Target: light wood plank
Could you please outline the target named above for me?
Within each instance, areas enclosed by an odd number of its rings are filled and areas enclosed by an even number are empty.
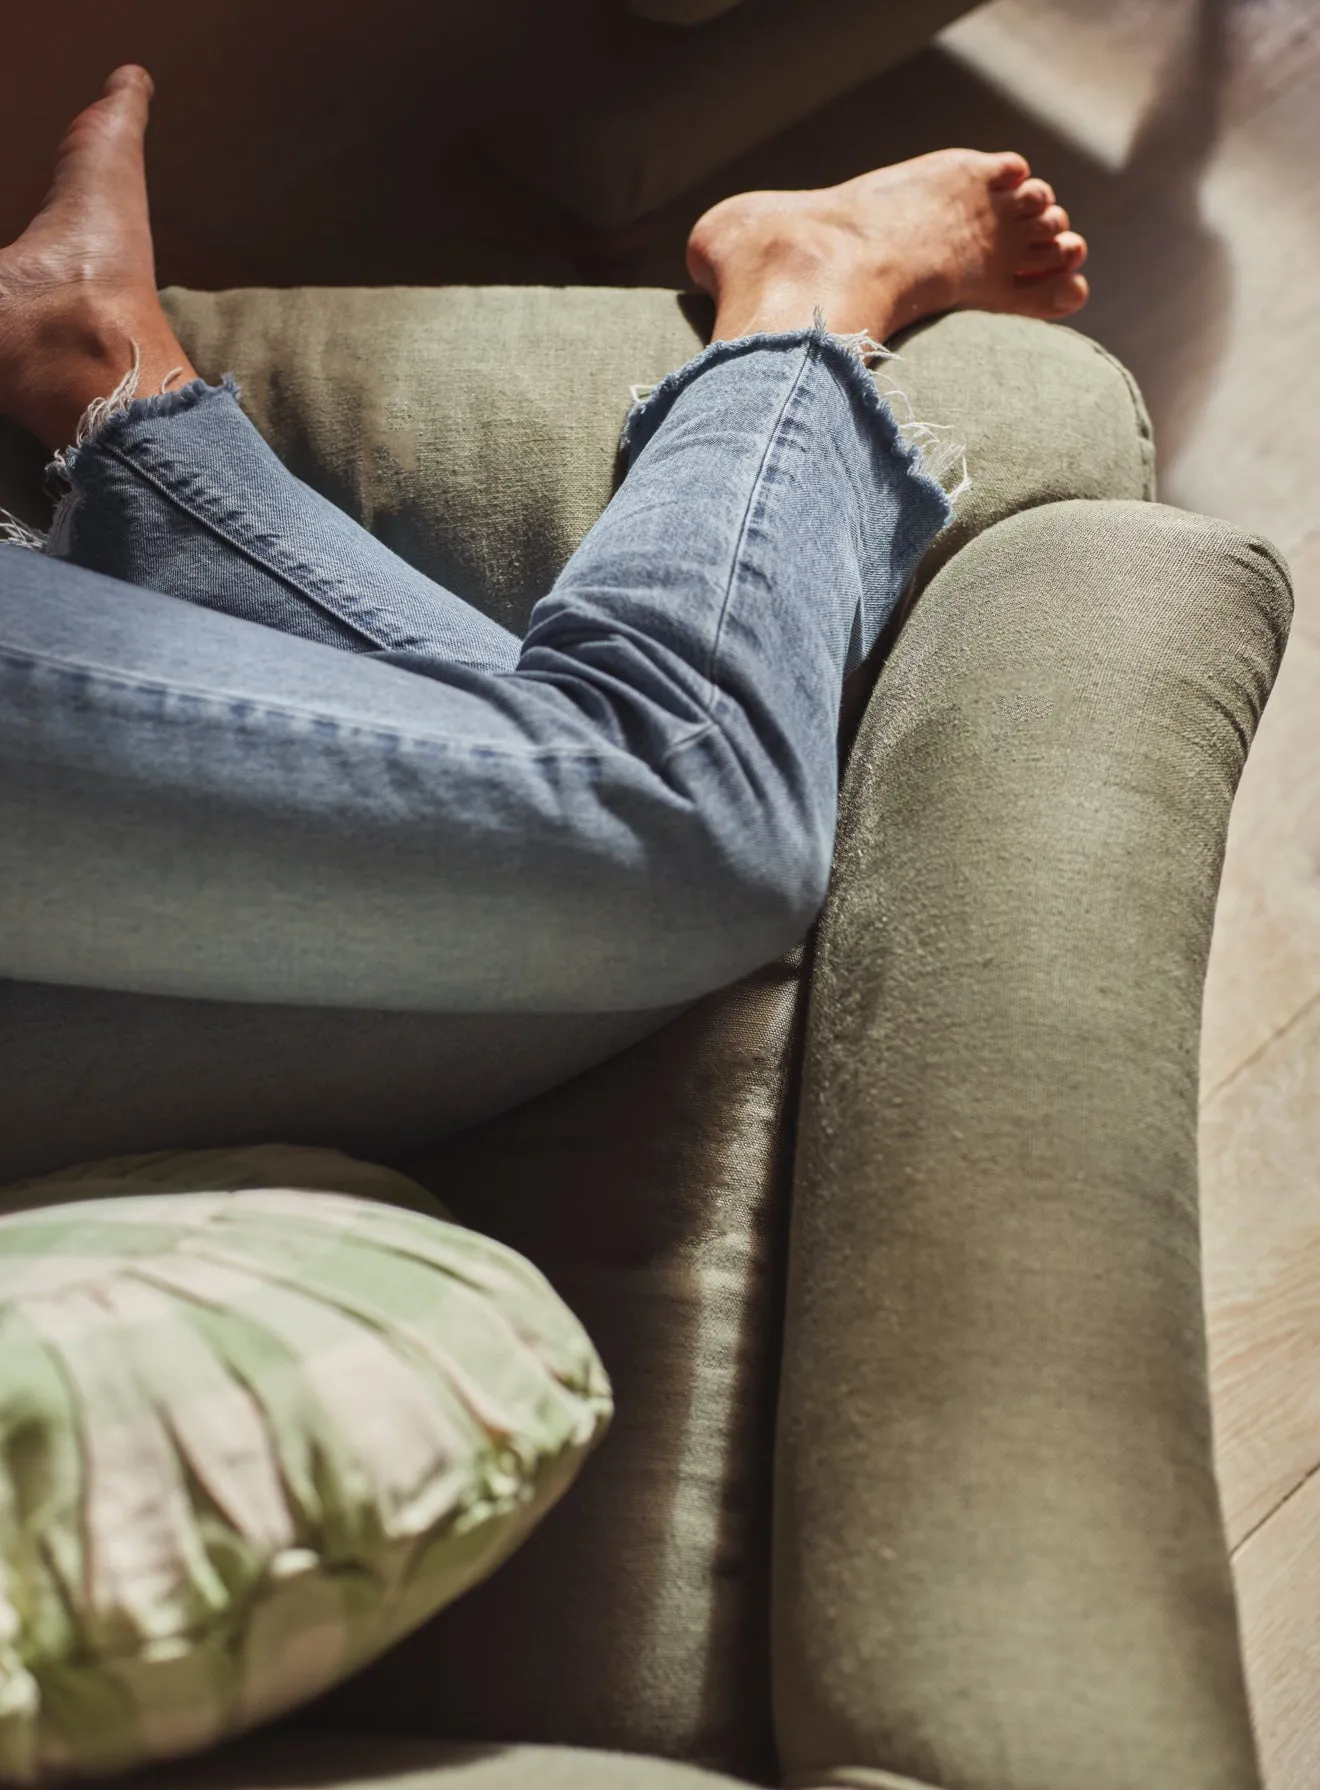
[[[1320,650],[1320,525],[1315,532],[1293,555],[1291,561],[1296,598],[1292,632],[1293,640],[1304,639]],[[1320,523],[1320,496],[1316,507]],[[1320,700],[1316,706],[1320,712]]]
[[[1169,92],[1172,77],[1181,71],[1186,85],[1197,87],[1198,114],[1210,110],[1218,127],[1237,126],[1288,87],[1312,82],[1320,55],[1320,16],[1307,0],[1125,0],[1005,0],[996,0],[947,29],[941,42],[989,74],[1019,102],[1057,120],[1064,133],[1081,132],[1116,164],[1126,160],[1141,123]]]
[[[1215,0],[1153,5],[1147,0],[1116,0],[1100,9],[1078,0],[1002,0],[955,25],[943,40],[963,63],[1084,156],[1079,166],[1060,158],[1062,196],[1092,242],[1093,302],[1077,321],[1134,369],[1155,414],[1165,500],[1242,522],[1275,538],[1286,551],[1298,546],[1317,523],[1314,469],[1320,462],[1320,309],[1312,297],[1320,277],[1320,181],[1317,177],[1316,102],[1320,87],[1320,25],[1296,0],[1240,9]]]
[[[1246,766],[1231,819],[1204,996],[1201,1059],[1202,1088],[1207,1099],[1320,992],[1320,642],[1296,627]]]
[[[1268,1517],[1320,1463],[1320,1099],[1320,995],[1301,1016],[1207,1104],[1201,1120],[1202,1198],[1206,1300],[1218,1467],[1230,1543],[1236,1544]]]
[[[1240,1549],[1234,1563],[1247,1674],[1267,1790],[1313,1790],[1320,1781],[1320,1477],[1317,1473]]]

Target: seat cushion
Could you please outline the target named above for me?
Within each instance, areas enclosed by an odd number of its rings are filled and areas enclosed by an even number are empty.
[[[164,306],[195,365],[210,379],[232,369],[240,380],[245,408],[290,468],[417,566],[516,632],[607,503],[619,475],[618,438],[632,395],[696,354],[710,333],[712,310],[705,298],[654,289],[496,287],[255,290],[208,293],[169,289]],[[890,344],[900,356],[877,369],[880,386],[903,393],[894,406],[966,447],[970,489],[920,571],[922,583],[975,533],[1032,505],[1076,498],[1153,498],[1154,470],[1150,422],[1129,374],[1093,340],[1066,327],[982,312],[959,312],[921,324]],[[0,421],[0,503],[38,526],[46,520],[39,445]]]

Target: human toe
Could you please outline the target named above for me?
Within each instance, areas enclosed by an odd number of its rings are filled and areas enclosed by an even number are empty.
[[[1021,218],[1031,218],[1039,216],[1055,203],[1055,193],[1049,183],[1036,176],[1025,180],[1008,194],[1008,201],[1012,215]]]
[[[1074,270],[1066,270],[1050,277],[1019,283],[1020,290],[1027,296],[1032,314],[1044,318],[1061,318],[1072,314],[1081,309],[1089,297],[1089,284],[1084,275]]]
[[[1021,252],[1020,275],[1031,276],[1045,271],[1054,272],[1065,267],[1072,270],[1079,269],[1084,263],[1088,253],[1085,239],[1077,232],[1066,230],[1045,241],[1027,244]]]
[[[991,156],[990,183],[992,189],[998,191],[1012,191],[1018,189],[1030,174],[1029,164],[1025,157],[1016,152],[1000,152]]]
[[[1038,216],[1024,221],[1022,227],[1027,241],[1034,243],[1049,241],[1070,229],[1070,217],[1064,207],[1056,203],[1049,206]]]

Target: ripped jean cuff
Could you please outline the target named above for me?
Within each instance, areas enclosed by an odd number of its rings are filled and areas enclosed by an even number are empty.
[[[842,334],[828,330],[819,307],[812,326],[785,332],[763,332],[714,342],[652,387],[634,387],[631,394],[634,401],[621,433],[620,450],[630,468],[665,419],[679,395],[712,366],[768,348],[790,348],[802,342],[812,342],[874,425],[882,442],[911,472],[933,500],[944,505],[946,522],[953,506],[970,487],[965,451],[947,426],[917,420],[903,392],[891,383],[883,393],[877,386],[871,365],[902,358],[865,332]],[[895,401],[908,413],[901,420],[894,410]],[[946,488],[956,474],[952,490]]]
[[[220,385],[213,388],[201,377],[173,390],[169,389],[182,366],[167,373],[158,394],[140,396],[141,360],[139,344],[132,342],[133,363],[110,395],[92,400],[79,420],[72,444],[55,452],[45,471],[45,489],[55,506],[49,530],[40,531],[0,508],[0,542],[66,559],[77,497],[76,466],[86,450],[101,444],[119,418],[139,419],[189,409],[207,395],[225,391],[237,400],[239,387],[231,374],[224,375]]]
[[[240,407],[240,387],[229,372],[215,386],[202,379],[139,397],[137,348],[133,366],[112,394],[87,408],[71,446],[56,454],[47,470],[48,489],[57,502],[50,529],[44,535],[0,514],[0,540],[327,646],[424,671],[447,663],[487,669],[508,668],[516,655],[516,640],[499,623],[451,598],[438,605],[436,585],[286,468]]]
[[[449,602],[437,612],[434,583],[287,471],[244,414],[232,373],[213,386],[201,380],[140,397],[136,348],[134,365],[113,393],[88,407],[72,445],[55,456],[47,472],[56,513],[46,536],[0,515],[0,539],[326,645],[430,673],[447,663],[496,670],[513,662],[509,633],[475,608]],[[967,480],[963,450],[942,427],[918,421],[892,379],[880,390],[870,364],[899,358],[864,334],[835,335],[818,312],[811,327],[712,343],[649,390],[635,387],[619,446],[630,471],[694,388],[702,388],[702,409],[727,416],[731,394],[756,385],[755,368],[808,350],[809,410],[821,418],[830,407],[819,381],[845,393],[870,472],[844,478],[863,496],[840,498],[842,514],[870,510],[864,490],[892,492],[895,502],[868,546],[863,599],[852,628],[844,669],[851,672],[870,652],[934,534],[944,527]],[[704,451],[708,479],[721,476],[721,462]],[[713,375],[722,394],[703,395]]]

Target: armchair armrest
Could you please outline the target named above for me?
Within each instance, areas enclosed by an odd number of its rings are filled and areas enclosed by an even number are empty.
[[[1291,609],[1287,573],[1271,548],[1232,527],[1149,504],[1075,501],[1044,505],[1002,521],[955,555],[922,595],[879,678],[845,778],[832,893],[821,925],[806,1043],[777,1460],[775,1567],[775,1716],[787,1784],[1009,1790],[1251,1790],[1258,1782],[1211,1448],[1197,1218],[1197,1058],[1202,986],[1229,811],[1243,762],[1280,659]]]

